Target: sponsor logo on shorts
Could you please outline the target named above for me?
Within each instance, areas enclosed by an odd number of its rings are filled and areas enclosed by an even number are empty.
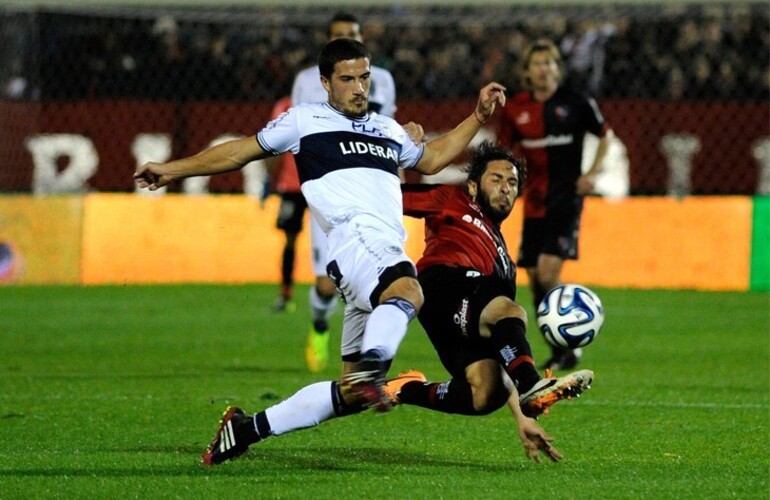
[[[460,308],[453,318],[455,323],[459,326],[462,334],[467,336],[468,334],[467,330],[468,318],[469,301],[467,298],[463,298]]]

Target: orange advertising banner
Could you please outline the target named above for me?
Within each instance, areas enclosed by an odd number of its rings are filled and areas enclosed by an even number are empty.
[[[83,231],[83,284],[119,283],[170,283],[203,282],[234,283],[279,281],[280,259],[284,241],[283,233],[274,227],[279,200],[272,196],[262,208],[256,199],[242,195],[211,195],[199,196],[169,195],[158,197],[114,194],[88,195],[85,201],[86,212]],[[309,232],[303,231],[298,241],[296,278],[300,281],[310,281]]]
[[[90,284],[106,283],[251,282],[278,282],[280,278],[280,260],[284,235],[274,227],[279,200],[273,196],[262,209],[257,200],[241,195],[194,196],[170,195],[156,198],[133,195],[108,194],[86,196],[83,230],[82,282]],[[640,288],[689,288],[715,290],[746,290],[749,282],[751,227],[751,198],[736,197],[692,197],[679,200],[665,197],[636,197],[618,201],[589,198],[586,203],[580,237],[580,260],[566,263],[563,275],[567,281],[600,286]],[[303,231],[298,242],[296,278],[298,282],[312,282],[307,231]],[[418,259],[424,246],[422,220],[404,218],[408,233],[407,252],[414,259]],[[502,226],[510,252],[515,256],[518,248],[521,214],[519,206]],[[526,284],[526,272],[519,270],[519,284]]]
[[[83,198],[79,196],[63,196],[35,197],[19,195],[0,195],[0,283],[14,283],[45,284],[49,283],[76,284],[80,283],[80,265],[82,234]]]

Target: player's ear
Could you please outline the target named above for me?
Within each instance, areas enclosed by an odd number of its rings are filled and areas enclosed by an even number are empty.
[[[327,93],[331,91],[331,85],[329,79],[322,75],[321,74],[320,79],[323,87],[327,92]]]
[[[477,194],[478,194],[478,187],[477,183],[473,180],[468,179],[470,180],[467,181],[467,186],[468,192],[471,197],[474,201],[475,202]]]

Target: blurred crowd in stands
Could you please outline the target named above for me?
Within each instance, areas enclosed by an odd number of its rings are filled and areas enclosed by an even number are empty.
[[[569,82],[600,98],[650,98],[666,100],[725,100],[758,101],[770,99],[770,10],[766,3],[740,3],[713,5],[594,7],[537,8],[520,6],[483,8],[393,7],[355,9],[354,14],[364,21],[364,38],[373,55],[373,62],[391,70],[396,80],[399,100],[473,98],[481,84],[493,80],[506,84],[511,92],[518,88],[517,63],[522,50],[533,38],[550,37],[557,42],[564,56]],[[159,100],[250,100],[273,101],[289,94],[294,74],[312,63],[325,35],[326,22],[338,10],[333,8],[289,9],[256,7],[250,10],[150,9],[79,11],[66,10],[0,11],[0,92],[4,99],[32,99],[137,98]]]

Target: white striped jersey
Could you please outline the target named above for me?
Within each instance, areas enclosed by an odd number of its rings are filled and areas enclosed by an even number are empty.
[[[396,110],[396,88],[394,80],[390,72],[383,68],[376,66],[370,66],[369,110],[390,117],[394,117]],[[320,71],[318,66],[313,66],[305,69],[298,73],[294,81],[291,97],[292,105],[314,102],[327,102],[328,94],[320,82]]]
[[[424,151],[424,145],[415,145],[401,125],[391,118],[373,113],[360,118],[351,117],[340,112],[327,103],[310,103],[296,106],[269,123],[257,135],[258,143],[267,153],[278,154],[289,151],[294,154],[301,184],[301,189],[314,216],[327,234],[333,226],[346,222],[356,215],[367,214],[374,216],[395,229],[405,236],[402,223],[403,205],[397,168],[413,168],[420,160]]]

